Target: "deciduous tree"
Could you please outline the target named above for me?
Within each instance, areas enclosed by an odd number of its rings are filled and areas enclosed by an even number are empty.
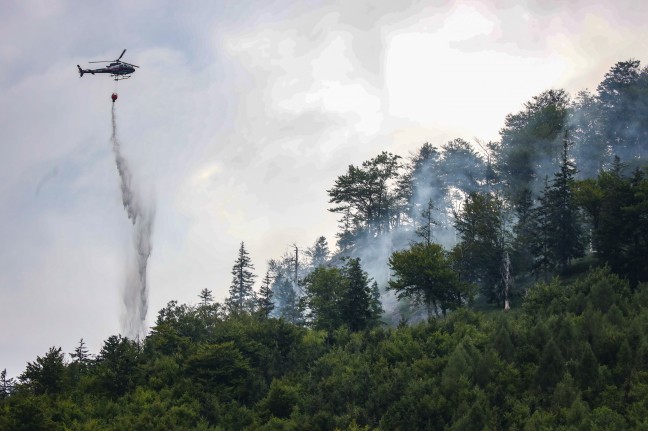
[[[467,285],[462,283],[453,269],[446,253],[440,245],[432,243],[416,243],[406,250],[394,252],[390,258],[389,265],[395,277],[389,282],[389,289],[394,290],[399,298],[411,298],[417,303],[425,305],[429,315],[433,312],[443,311],[444,315],[446,311],[459,307],[467,297],[468,292]]]

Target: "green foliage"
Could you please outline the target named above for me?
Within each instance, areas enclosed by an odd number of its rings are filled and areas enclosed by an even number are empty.
[[[376,291],[377,286],[371,287],[368,275],[362,270],[359,258],[347,260],[344,267],[340,268],[319,266],[304,279],[305,295],[302,300],[310,326],[316,329],[331,331],[343,325],[354,331],[362,330],[376,325],[382,312]]]
[[[304,279],[305,293],[303,301],[307,310],[307,318],[313,328],[331,331],[342,324],[340,305],[341,298],[343,294],[345,281],[342,272],[339,268],[331,267],[318,267]]]
[[[312,247],[306,250],[306,255],[309,257],[311,266],[314,268],[320,267],[326,263],[330,256],[330,252],[327,240],[324,236],[319,236]]]
[[[61,368],[45,365],[62,355],[56,348],[32,364],[12,393],[0,400],[0,430],[43,429],[119,430],[123,429],[242,430],[260,429],[281,430],[379,429],[384,430],[487,429],[641,429],[646,425],[648,386],[647,301],[640,290],[631,291],[629,284],[606,268],[598,268],[568,284],[557,280],[529,288],[523,308],[512,313],[482,314],[462,307],[442,318],[412,326],[350,330],[348,323],[331,330],[305,329],[281,319],[259,319],[255,316],[206,316],[201,306],[195,308],[172,303],[160,311],[155,329],[141,345],[120,336],[111,336],[77,381],[65,380],[72,363],[61,361],[63,381],[55,393],[37,388],[33,364],[39,372]],[[349,276],[346,270],[320,267],[315,278],[342,280]],[[342,282],[342,294],[349,287]]]
[[[124,395],[128,391],[135,387],[137,379],[137,366],[140,349],[137,343],[119,335],[109,337],[104,343],[97,357],[95,371],[92,375],[96,378],[96,382],[99,390],[114,398]]]
[[[346,174],[342,175],[337,178],[333,187],[327,191],[330,197],[330,203],[337,205],[328,210],[344,215],[341,220],[342,226],[342,232],[339,236],[341,242],[340,247],[345,248],[354,243],[356,235],[363,231],[378,234],[389,230],[392,211],[397,202],[398,196],[394,182],[398,175],[400,167],[399,156],[386,152],[382,153],[368,161],[363,162],[361,167],[350,165]]]
[[[576,168],[569,156],[568,152],[571,144],[565,131],[559,172],[555,173],[553,182],[545,191],[541,200],[542,214],[546,214],[546,226],[542,226],[542,234],[546,234],[548,253],[551,264],[558,267],[563,273],[572,259],[583,256],[584,252],[581,224],[574,194],[574,177],[576,173]]]
[[[445,187],[453,187],[458,189],[465,193],[474,193],[480,190],[480,185],[483,181],[486,170],[482,159],[469,142],[459,138],[451,141],[443,145],[440,166],[443,180]]]
[[[503,217],[503,201],[495,195],[486,194],[470,193],[465,200],[461,212],[455,212],[455,227],[460,236],[461,240],[452,250],[452,257],[462,279],[475,283],[480,287],[480,291],[488,301],[501,303],[504,299],[503,290],[502,263],[505,259],[506,245],[508,240]]]
[[[257,296],[257,310],[258,314],[264,318],[268,318],[274,309],[272,286],[272,281],[269,270],[267,272],[263,279],[261,287]]]
[[[241,243],[237,258],[231,272],[233,278],[230,286],[229,295],[226,302],[231,313],[236,315],[245,312],[251,313],[255,308],[255,300],[253,287],[256,276],[252,271],[254,267],[242,241]]]
[[[628,277],[633,285],[648,280],[648,266],[645,257],[648,252],[648,231],[645,220],[648,208],[648,182],[644,171],[635,171],[632,177],[623,177],[623,166],[617,157],[610,171],[601,173],[597,179],[578,183],[577,199],[589,218],[592,226],[592,241],[595,252],[602,261],[610,266],[613,271]]]
[[[524,110],[514,114],[509,114],[505,120],[505,127],[500,131],[501,141],[496,156],[500,171],[506,185],[506,190],[514,205],[518,203],[526,190],[537,188],[535,182],[545,177],[538,170],[538,166],[549,165],[556,160],[559,153],[561,134],[566,121],[569,96],[564,90],[549,90],[541,93],[525,104]]]
[[[7,372],[5,368],[0,374],[0,400],[2,400],[9,396],[12,392],[14,388],[15,384],[15,380],[13,378],[7,377]]]
[[[340,310],[343,323],[347,325],[351,331],[359,331],[375,325],[379,316],[375,316],[376,311],[383,312],[375,307],[374,297],[369,284],[371,280],[366,272],[362,269],[359,258],[348,259],[342,271],[345,281],[343,288],[343,292],[340,299]]]
[[[250,371],[249,361],[243,355],[233,342],[227,342],[225,343],[201,345],[197,351],[186,359],[186,372],[193,382],[200,384],[207,390],[212,391],[216,390],[221,393],[227,392],[229,388],[236,390],[240,389]]]
[[[440,245],[431,243],[416,243],[406,250],[394,252],[390,258],[389,264],[395,278],[389,281],[389,289],[395,290],[399,298],[412,298],[415,302],[426,305],[429,314],[440,309],[444,314],[449,310],[455,309],[463,304],[469,293],[467,284],[461,282],[459,278],[452,268],[448,256]]]
[[[63,390],[65,372],[64,355],[61,350],[61,348],[51,347],[43,357],[37,357],[36,361],[32,363],[28,363],[25,371],[21,374],[19,378],[22,383],[37,395],[46,394],[55,394]]]

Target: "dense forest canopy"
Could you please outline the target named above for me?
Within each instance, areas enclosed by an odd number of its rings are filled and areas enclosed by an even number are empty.
[[[439,145],[424,143],[407,157],[383,152],[357,166],[349,165],[328,190],[332,211],[340,217],[335,251],[323,236],[306,249],[293,245],[282,257],[270,261],[265,275],[259,278],[243,242],[234,261],[228,299],[219,304],[208,289],[196,293],[196,304],[169,303],[159,313],[149,335],[142,341],[111,335],[96,355],[89,352],[82,339],[71,354],[55,346],[28,364],[18,377],[0,374],[0,430],[245,429],[288,430],[453,429],[648,429],[648,222],[648,71],[635,59],[614,64],[594,93],[583,91],[573,97],[555,88],[533,97],[520,112],[507,115],[498,142],[454,140]]]

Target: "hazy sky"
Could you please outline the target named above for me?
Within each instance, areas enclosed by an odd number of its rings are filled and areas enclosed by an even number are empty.
[[[496,140],[506,114],[519,111],[526,100],[548,88],[564,88],[571,93],[595,86],[615,62],[644,56],[648,43],[648,11],[642,1],[273,1],[41,1],[0,1],[0,363],[13,377],[54,344],[71,353],[82,336],[95,354],[107,337],[120,332],[121,292],[133,247],[131,227],[121,204],[119,181],[110,145],[110,94],[117,89],[117,120],[123,153],[131,165],[134,186],[156,205],[152,255],[149,262],[150,322],[169,300],[196,304],[199,291],[210,288],[218,301],[226,296],[239,243],[244,240],[260,279],[268,259],[281,256],[293,242],[306,248],[322,234],[335,244],[336,216],[328,212],[327,190],[350,164],[358,164],[385,150],[405,156],[426,141],[440,145],[453,138]],[[127,47],[124,60],[141,66],[131,79],[117,84],[102,75],[78,77],[75,65],[115,58]]]

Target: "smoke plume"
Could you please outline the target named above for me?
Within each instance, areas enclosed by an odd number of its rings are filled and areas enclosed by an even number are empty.
[[[143,202],[141,198],[134,189],[132,183],[132,175],[126,160],[121,154],[120,145],[117,135],[117,128],[114,102],[112,108],[112,131],[111,142],[117,168],[120,178],[123,205],[133,226],[133,238],[135,251],[134,262],[130,262],[127,272],[123,294],[123,300],[126,312],[122,315],[122,330],[130,339],[146,336],[146,319],[148,304],[147,265],[152,249],[151,239],[154,216],[154,209],[152,204]]]

